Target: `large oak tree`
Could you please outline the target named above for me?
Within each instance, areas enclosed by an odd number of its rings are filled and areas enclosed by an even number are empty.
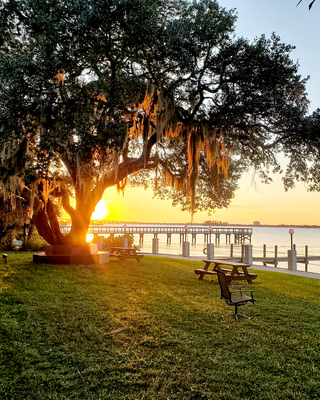
[[[121,189],[130,177],[138,184],[153,183],[161,196],[170,196],[190,211],[226,206],[232,197],[241,172],[249,163],[259,170],[266,180],[268,168],[279,168],[275,156],[285,139],[294,133],[297,121],[301,121],[307,110],[304,81],[298,74],[298,67],[290,58],[291,46],[283,44],[276,35],[269,39],[263,36],[251,43],[234,35],[235,16],[233,11],[227,11],[211,0],[188,1],[176,0],[6,0],[0,4],[0,143],[1,154],[0,175],[3,191],[23,197],[33,209],[33,220],[41,235],[51,244],[84,245],[91,214],[107,188],[116,185]],[[69,235],[63,236],[60,231],[57,216],[57,199],[71,218],[72,226]],[[75,196],[75,206],[70,203],[70,194]]]

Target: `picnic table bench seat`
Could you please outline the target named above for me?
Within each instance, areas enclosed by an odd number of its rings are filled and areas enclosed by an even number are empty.
[[[208,270],[201,268],[195,269],[195,274],[200,275],[202,273],[210,275],[217,275],[217,271],[215,270]],[[232,271],[229,269],[219,269],[222,271],[226,273],[230,273]]]
[[[204,268],[198,268],[194,270],[195,274],[200,275],[199,277],[200,281],[206,275],[217,275],[217,270],[224,272],[228,281],[228,282],[240,280],[247,280],[248,284],[253,282],[251,281],[257,278],[257,274],[249,273],[247,269],[251,266],[244,263],[234,262],[231,260],[226,260],[215,259],[211,260],[203,260],[205,263]],[[208,270],[210,264],[214,264],[213,269]],[[225,268],[223,267],[232,267],[232,269]],[[239,270],[241,267],[242,271]]]
[[[128,255],[116,254],[110,253],[109,255],[110,257],[125,258],[134,258],[139,259],[143,258],[143,255],[141,254],[132,255]]]
[[[246,276],[242,271],[238,271],[236,276],[235,274],[234,276],[234,280],[242,280],[240,279],[246,280],[247,278],[245,277],[248,276],[252,279],[256,279],[257,278],[257,274],[249,273]],[[217,271],[215,270],[196,269],[194,270],[195,274],[199,275],[203,273],[203,274],[212,275],[217,275]],[[230,269],[224,269],[220,268],[220,272],[221,271],[227,274],[229,274],[233,271]]]

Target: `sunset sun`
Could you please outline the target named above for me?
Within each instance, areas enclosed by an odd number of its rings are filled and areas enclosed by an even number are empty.
[[[102,220],[106,219],[109,214],[109,210],[107,204],[110,201],[106,200],[100,200],[96,207],[95,206],[95,210],[92,214],[91,219],[94,220]]]

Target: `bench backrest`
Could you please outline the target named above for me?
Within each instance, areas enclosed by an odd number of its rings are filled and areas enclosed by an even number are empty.
[[[231,294],[229,289],[227,280],[226,275],[223,271],[217,269],[216,271],[218,276],[218,279],[221,291],[221,298],[226,300],[226,302],[231,302]]]

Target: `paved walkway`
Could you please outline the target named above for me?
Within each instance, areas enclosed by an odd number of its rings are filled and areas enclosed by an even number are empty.
[[[316,273],[303,271],[292,271],[285,268],[273,267],[255,265],[251,265],[253,269],[267,271],[272,272],[289,274],[299,276],[315,279],[320,279],[320,273]],[[201,261],[206,258],[204,257],[185,257],[181,255],[163,254],[159,254],[143,253],[146,255],[161,257],[175,258],[180,259],[197,261]]]

